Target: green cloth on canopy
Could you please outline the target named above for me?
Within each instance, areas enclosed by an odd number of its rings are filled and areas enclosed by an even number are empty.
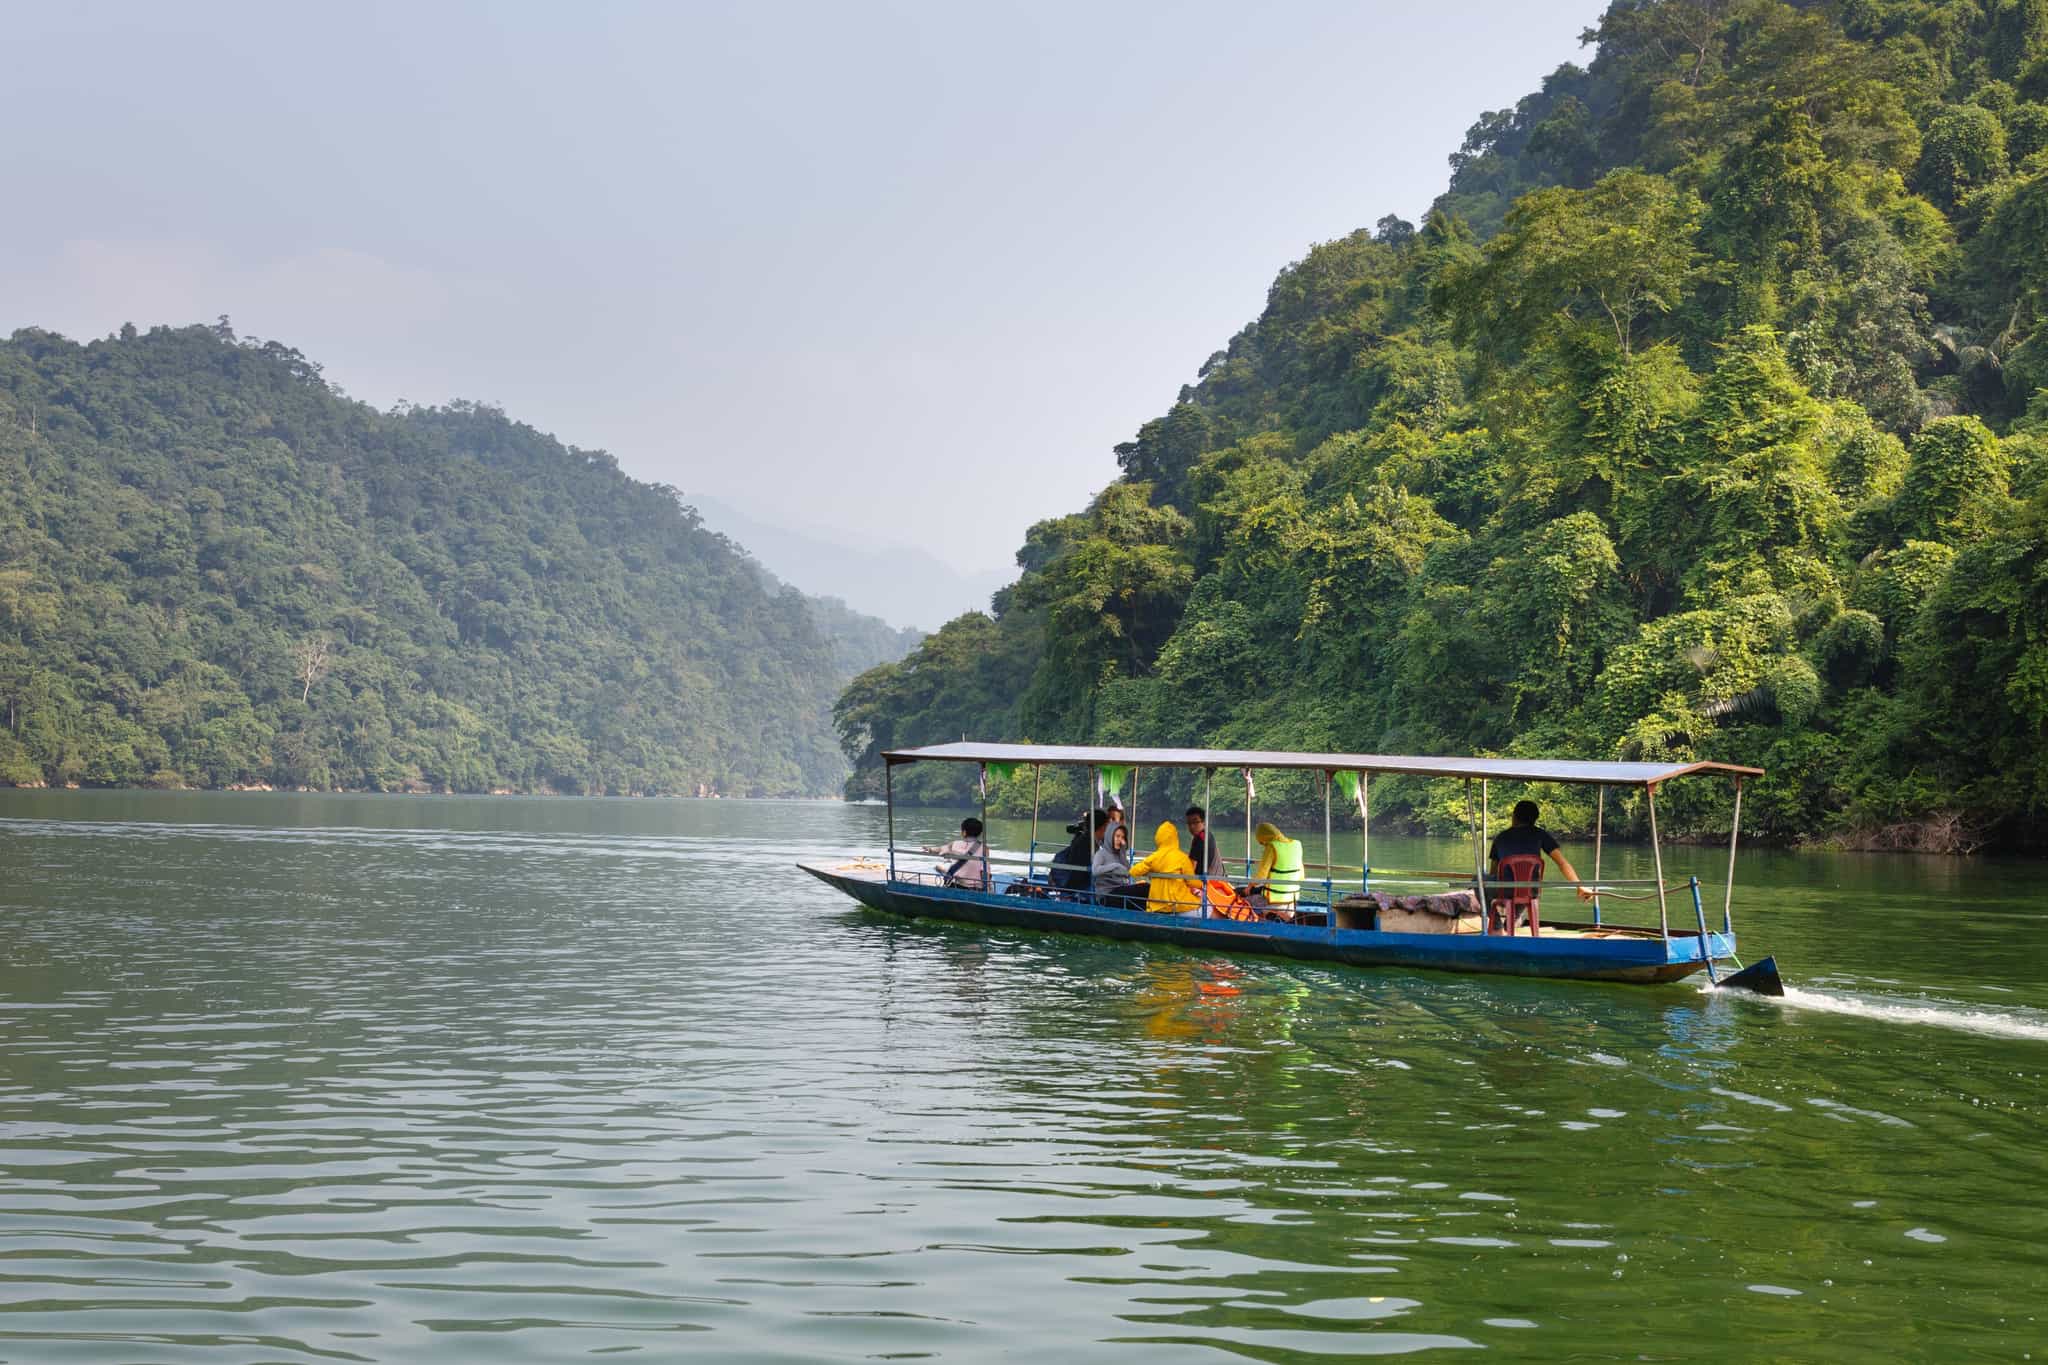
[[[1342,791],[1347,801],[1359,810],[1362,817],[1365,812],[1365,803],[1362,793],[1362,776],[1360,772],[1346,769],[1336,771],[1335,778],[1338,788]]]
[[[1130,775],[1131,769],[1127,766],[1104,766],[1099,769],[1099,775],[1104,792],[1121,800],[1121,789]]]
[[[989,761],[984,765],[987,772],[1001,781],[1005,781],[1014,776],[1022,764],[1017,762],[1009,762]]]

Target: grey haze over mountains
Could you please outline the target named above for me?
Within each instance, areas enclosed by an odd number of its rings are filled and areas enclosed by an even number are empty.
[[[964,612],[988,608],[990,596],[1013,576],[1010,571],[963,572],[920,547],[881,543],[863,532],[867,519],[851,520],[842,528],[769,523],[719,500],[685,492],[684,500],[697,508],[707,527],[739,543],[768,573],[811,596],[839,598],[857,612],[882,618],[892,624],[930,631]]]
[[[1078,507],[1117,475],[1111,452],[1191,380],[1213,347],[1258,313],[1275,264],[1390,213],[1417,214],[1433,199],[1474,112],[1582,53],[1574,37],[1604,2],[1380,6],[1344,0],[1146,5],[701,0],[567,5],[518,0],[307,7],[234,0],[158,5],[93,2],[8,6],[8,102],[31,135],[0,140],[0,180],[21,210],[0,216],[0,335],[30,324],[81,339],[229,315],[241,334],[284,339],[371,406],[478,399],[582,446],[616,452],[626,474],[702,494],[800,532],[883,506],[938,560],[970,570],[1006,570],[1029,525]],[[928,605],[867,604],[925,625],[979,599],[978,588]],[[802,582],[811,562],[756,534],[763,562]],[[914,555],[896,555],[881,582],[909,583],[936,572]]]

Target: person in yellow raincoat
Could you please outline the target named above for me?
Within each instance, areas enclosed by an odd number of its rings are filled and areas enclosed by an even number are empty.
[[[1154,913],[1199,913],[1201,896],[1195,879],[1195,868],[1190,858],[1180,848],[1178,828],[1171,820],[1161,823],[1155,830],[1155,849],[1129,869],[1133,881],[1150,881],[1145,910]]]

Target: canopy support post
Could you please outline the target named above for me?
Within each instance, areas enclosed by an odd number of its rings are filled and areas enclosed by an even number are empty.
[[[1027,880],[1035,880],[1035,861],[1039,822],[1042,766],[1034,763],[1033,804],[1030,847],[1027,870]]]
[[[1668,911],[1661,854],[1661,844],[1657,825],[1655,801],[1655,783],[1645,785],[1652,838],[1654,875],[1657,881],[1657,892],[1660,915],[1660,932],[1665,940],[1669,940]]]
[[[1480,791],[1480,811],[1479,840],[1481,847],[1482,867],[1484,862],[1483,850],[1490,827],[1489,780],[1481,778],[1479,783]],[[1506,929],[1511,938],[1515,931],[1514,914],[1511,906]]]
[[[1325,802],[1325,835],[1324,854],[1326,918],[1332,939],[1336,936],[1337,918],[1335,912],[1332,819],[1332,792],[1334,774],[1325,770],[1323,778]]]
[[[1596,788],[1596,836],[1594,866],[1593,914],[1596,927],[1600,925],[1602,912],[1599,895],[1604,835],[1604,808],[1605,788],[1604,784]]]
[[[888,875],[892,883],[896,878],[896,855],[894,825],[893,786],[893,770],[894,764],[885,759],[885,799],[887,811]]]
[[[993,890],[990,872],[987,788],[987,766],[984,762],[980,765],[979,778],[980,817],[982,828],[980,839],[982,846],[981,864],[983,877],[982,889],[985,893]]]
[[[1369,773],[1360,770],[1360,800],[1362,845],[1361,892],[1369,890],[1370,866],[1369,839]]]
[[[1132,799],[1127,817],[1131,830],[1131,846],[1135,847],[1137,831],[1140,827],[1139,806],[1139,794],[1140,770],[1134,764],[1131,769]]]
[[[1690,888],[1695,909],[1701,955],[1705,962],[1711,984],[1718,986],[1720,984],[1713,956],[1709,949],[1699,878],[1695,875],[1689,878]]]
[[[1213,807],[1213,769],[1204,769],[1204,798],[1202,804],[1205,815],[1205,845],[1202,863],[1195,869],[1201,888],[1202,916],[1205,920],[1210,917],[1209,879],[1206,868],[1212,852],[1216,850],[1218,834]],[[1220,868],[1221,864],[1220,852],[1215,855]]]
[[[1465,794],[1468,811],[1473,821],[1473,854],[1475,862],[1475,887],[1481,908],[1482,934],[1490,934],[1490,915],[1487,905],[1487,892],[1482,840],[1477,807],[1472,800],[1472,780],[1468,777],[1465,781]]]
[[[1250,768],[1242,770],[1245,786],[1245,876],[1248,881],[1253,874],[1254,864],[1252,856],[1253,838],[1253,826],[1252,809],[1254,788]]]
[[[1734,779],[1734,807],[1731,825],[1727,878],[1724,890],[1724,933],[1732,934],[1732,897],[1743,790],[1743,778],[1738,774]]]
[[[1206,827],[1205,832],[1213,847],[1217,838],[1217,834],[1213,803],[1213,769],[1204,769],[1204,792],[1203,807],[1206,813],[1205,819]],[[1217,859],[1220,867],[1221,859],[1219,852]]]

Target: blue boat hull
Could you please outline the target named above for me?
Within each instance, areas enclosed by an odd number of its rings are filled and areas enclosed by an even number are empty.
[[[981,925],[1018,927],[1169,944],[1195,949],[1268,955],[1362,966],[1402,966],[1461,972],[1642,983],[1675,981],[1705,969],[1708,960],[1735,956],[1734,935],[1720,933],[1695,934],[1662,938],[1653,933],[1595,938],[1466,934],[1419,934],[1158,915],[1141,911],[905,883],[799,864],[804,870],[874,910]]]

